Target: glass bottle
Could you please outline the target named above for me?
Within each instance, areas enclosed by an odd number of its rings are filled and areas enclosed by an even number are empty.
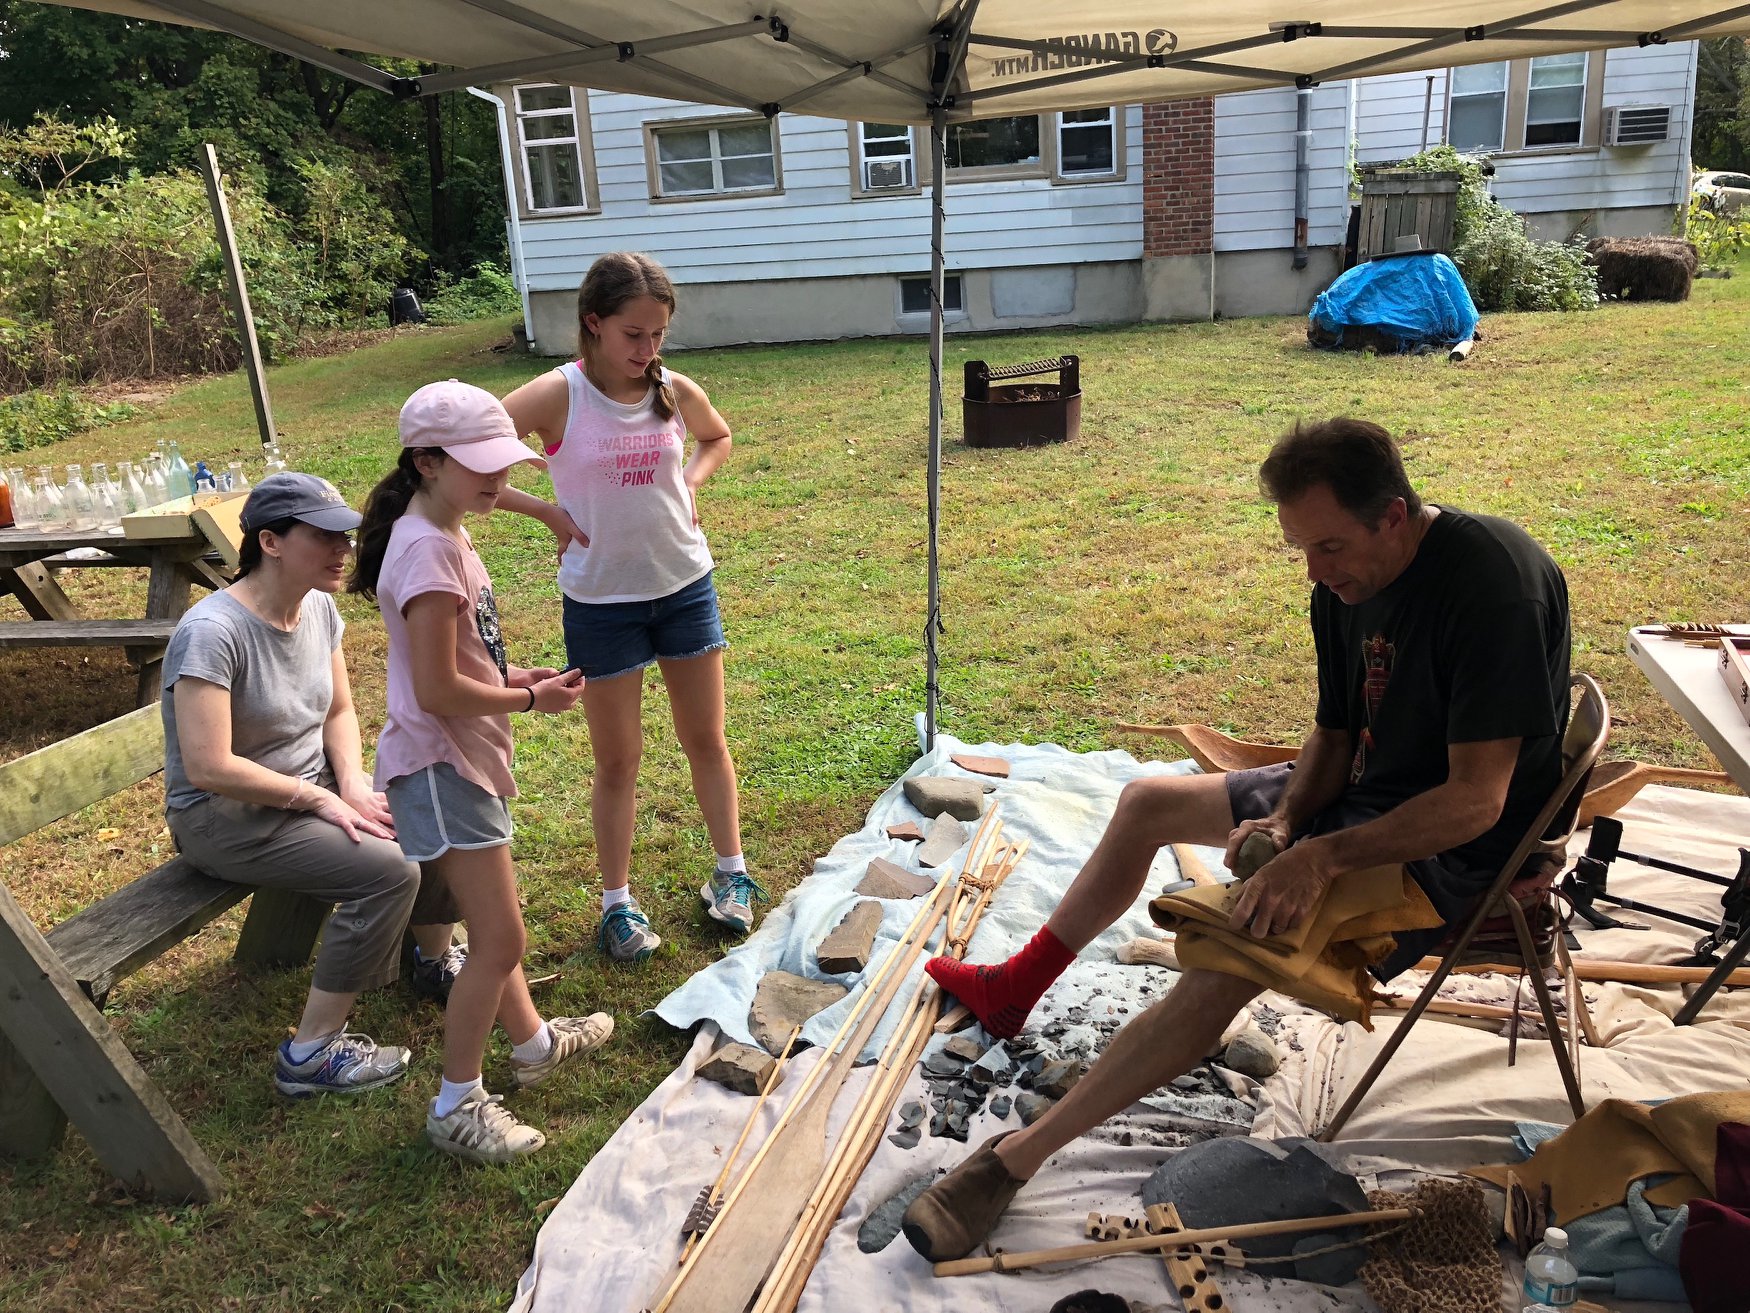
[[[82,466],[70,463],[67,467],[67,481],[63,493],[66,506],[68,527],[77,532],[98,527],[98,509],[93,493],[84,478]]]
[[[265,455],[264,466],[265,474],[269,475],[288,470],[288,464],[283,455],[276,439],[265,444]]]
[[[35,490],[40,527],[49,531],[64,530],[69,527],[65,499],[55,482],[49,466],[39,466],[36,478]]]
[[[251,486],[246,477],[242,460],[233,460],[228,463],[226,490],[232,492],[246,492]]]
[[[106,462],[95,462],[92,467],[92,477],[89,485],[98,527],[106,529],[119,528],[120,518],[123,512],[120,495],[110,475]]]
[[[156,452],[152,452],[146,459],[142,477],[142,483],[145,490],[146,506],[158,506],[169,499],[168,487],[161,456]]]
[[[181,453],[179,443],[173,439],[168,443],[168,453],[166,459],[166,474],[170,499],[192,495],[195,491],[194,474]]]
[[[133,514],[143,510],[150,505],[144,485],[132,462],[123,461],[118,464],[119,475],[118,482],[123,492],[124,514]]]
[[[40,520],[36,510],[35,496],[21,466],[7,469],[7,480],[11,490],[15,527],[22,529],[36,529]]]

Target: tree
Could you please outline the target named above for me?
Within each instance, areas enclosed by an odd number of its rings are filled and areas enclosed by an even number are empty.
[[[111,116],[136,137],[130,166],[150,175],[193,167],[201,142],[213,142],[226,169],[247,174],[271,203],[300,222],[309,217],[310,197],[298,164],[306,159],[349,170],[388,203],[420,266],[415,280],[427,285],[439,274],[460,275],[482,260],[505,260],[504,199],[494,117],[489,106],[460,92],[431,101],[399,101],[288,57],[222,34],[15,0],[0,0],[0,128],[24,129],[42,112],[74,124]],[[404,61],[384,66],[410,75],[420,68]]]
[[[1700,42],[1692,156],[1695,166],[1705,170],[1750,170],[1750,41],[1742,37],[1707,38]]]

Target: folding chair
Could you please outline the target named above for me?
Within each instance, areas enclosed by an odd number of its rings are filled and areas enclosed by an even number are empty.
[[[1563,777],[1457,935],[1442,947],[1440,964],[1359,1082],[1318,1139],[1329,1143],[1352,1115],[1454,969],[1465,963],[1467,952],[1492,913],[1507,916],[1518,955],[1530,975],[1544,1023],[1575,1118],[1585,1112],[1577,1076],[1578,1031],[1567,1035],[1558,1023],[1545,974],[1553,952],[1560,955],[1570,990],[1570,1016],[1578,1019],[1584,1008],[1566,956],[1560,917],[1555,914],[1550,873],[1559,872],[1576,825],[1581,798],[1593,766],[1604,749],[1609,730],[1609,705],[1592,676],[1580,674],[1571,679],[1578,696],[1562,742]],[[1520,899],[1514,896],[1515,883],[1528,886],[1543,929],[1551,932],[1545,948],[1540,952]],[[1504,955],[1492,947],[1485,960],[1498,961]],[[1576,1050],[1571,1060],[1568,1043]]]

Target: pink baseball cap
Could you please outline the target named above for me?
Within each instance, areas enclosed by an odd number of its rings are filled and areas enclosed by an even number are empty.
[[[400,412],[399,433],[403,448],[441,448],[471,471],[490,475],[520,462],[541,460],[539,454],[520,441],[514,424],[501,402],[486,390],[452,379],[423,386],[408,399]]]

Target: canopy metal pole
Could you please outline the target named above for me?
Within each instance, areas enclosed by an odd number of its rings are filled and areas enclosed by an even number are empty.
[[[943,411],[942,374],[945,273],[944,244],[945,210],[944,206],[946,109],[939,103],[932,108],[931,133],[931,266],[930,399],[928,473],[928,597],[925,634],[926,678],[925,752],[934,749],[939,701],[937,637],[942,630],[940,615],[939,556],[941,437]]]

